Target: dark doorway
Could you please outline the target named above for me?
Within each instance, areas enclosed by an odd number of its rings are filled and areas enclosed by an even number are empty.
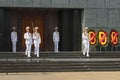
[[[24,41],[25,43],[23,36],[25,32],[25,28],[26,26],[30,26],[31,28],[31,33],[33,33],[33,27],[38,26],[39,28],[39,32],[41,36],[41,41],[42,41],[40,45],[40,50],[43,51],[53,51],[53,45],[52,38],[52,34],[54,30],[54,27],[57,26],[58,26],[58,18],[57,13],[58,15],[57,11],[53,10],[39,9],[20,9],[16,12],[18,12],[18,22],[22,24],[23,25],[18,25],[18,26],[20,29],[21,30],[20,35],[23,35],[19,38],[22,40],[18,43],[21,44],[21,43],[23,44],[18,46],[21,47],[21,51],[23,48],[23,52],[25,49],[25,45]]]
[[[81,41],[82,43],[81,39],[82,27],[81,23],[82,17],[81,18],[82,12],[82,10],[77,9],[79,10],[71,9],[69,10],[63,10],[59,11],[59,24],[60,28],[61,38],[60,47],[62,48],[59,48],[63,51],[81,51]]]
[[[25,32],[25,28],[26,26],[30,26],[31,27],[31,31],[29,32],[33,33],[33,28],[37,26],[38,27],[39,27],[38,33],[39,32],[41,37],[41,41],[40,48],[43,49],[44,49],[44,33],[45,31],[44,30],[43,17],[42,15],[36,12],[36,13],[31,12],[33,11],[25,11],[22,18],[23,19],[22,22],[22,36],[23,36]],[[25,45],[24,38],[22,38],[22,47],[25,48]]]
[[[26,26],[30,26],[31,28],[31,33],[33,27],[37,26],[40,28],[39,31],[41,35],[42,39],[41,50],[44,51],[53,51],[54,46],[53,45],[52,36],[54,29],[54,27],[58,26],[59,27],[60,37],[60,41],[59,46],[60,44],[59,50],[62,51],[80,51],[81,47],[81,14],[82,10],[68,9],[47,9],[29,8],[4,8],[0,9],[0,24],[3,26],[0,26],[0,41],[1,39],[0,45],[3,45],[1,46],[0,47],[0,51],[12,51],[11,46],[10,36],[11,28],[14,26],[18,27],[17,28],[18,36],[17,51],[25,51],[25,47],[24,40],[23,36],[25,32],[25,28]]]

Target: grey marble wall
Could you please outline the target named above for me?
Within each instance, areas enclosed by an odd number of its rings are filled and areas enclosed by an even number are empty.
[[[120,8],[120,0],[0,0],[0,7],[41,7],[56,8]]]
[[[109,35],[111,30],[113,29],[119,32],[120,32],[120,9],[116,8],[108,8],[110,9],[104,8],[105,9],[99,8],[90,8],[88,9],[84,9],[83,17],[85,17],[81,20],[84,20],[84,25],[88,27],[90,28],[88,29],[92,29],[96,31],[97,32],[102,29],[106,31],[107,33],[108,31],[108,40],[109,40],[109,36],[111,35]],[[109,43],[108,41],[108,45],[103,47],[101,46],[99,46],[99,49],[91,46],[91,51],[96,51],[94,50],[101,51],[99,50],[104,51],[102,50],[106,51],[111,50],[111,51],[115,50],[119,50],[120,45],[114,47],[114,46],[109,45]]]
[[[96,8],[98,9],[85,9],[84,12],[85,21],[85,25],[89,27],[113,27],[111,28],[116,27],[120,27],[120,22],[119,24],[120,20],[120,9],[100,9]]]

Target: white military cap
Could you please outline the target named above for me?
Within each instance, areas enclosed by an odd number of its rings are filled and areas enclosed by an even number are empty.
[[[26,30],[30,29],[29,25],[28,27],[27,25]]]
[[[40,28],[36,27],[34,29],[36,30]]]
[[[84,30],[88,29],[88,27],[84,27]]]
[[[16,27],[12,27],[12,29],[16,29]]]
[[[57,28],[59,27],[55,27],[55,30],[59,29]]]

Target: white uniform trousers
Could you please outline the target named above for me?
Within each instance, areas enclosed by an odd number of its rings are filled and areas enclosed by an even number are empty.
[[[59,46],[58,48],[59,41],[54,41],[54,52],[59,52],[58,50]]]
[[[34,47],[35,47],[34,51],[34,55],[38,55],[36,56],[39,57],[39,44],[38,43],[34,43]]]
[[[12,51],[15,52],[16,52],[16,42],[18,41],[12,41]]]
[[[85,40],[83,40],[83,44],[84,46],[83,50],[83,54],[87,53],[86,57],[87,56],[89,56],[89,41]]]
[[[25,55],[28,55],[26,56],[31,57],[30,52],[31,54],[31,43],[27,43],[26,46],[26,50]]]

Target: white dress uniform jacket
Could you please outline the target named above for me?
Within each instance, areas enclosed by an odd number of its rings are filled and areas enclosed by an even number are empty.
[[[24,36],[25,41],[26,39],[25,44],[32,44],[32,34],[28,32],[27,31],[24,35]]]
[[[88,57],[89,55],[89,37],[87,32],[86,35],[83,33],[82,34],[82,38],[83,50],[83,52],[84,56],[86,52],[87,54]]]
[[[59,43],[59,32],[55,31],[54,33],[53,31],[53,41],[58,41]]]
[[[16,48],[17,38],[17,32],[13,31],[12,33],[11,31],[11,35],[12,47],[13,52],[16,52]]]
[[[41,42],[41,37],[39,33],[37,32],[33,33],[34,44],[35,43],[40,44]]]
[[[59,33],[60,32],[57,31],[53,32],[53,37],[54,47],[54,51],[57,52],[58,52],[59,47],[58,43],[59,45],[59,40],[60,38]]]
[[[36,56],[39,57],[39,46],[41,43],[41,37],[39,33],[38,32],[34,32],[33,34],[34,44],[35,49],[34,50],[34,55],[38,55]]]
[[[31,57],[30,53],[31,53],[32,40],[32,34],[28,32],[27,31],[24,35],[25,42],[26,46],[26,50],[25,55],[28,55],[26,56]]]

